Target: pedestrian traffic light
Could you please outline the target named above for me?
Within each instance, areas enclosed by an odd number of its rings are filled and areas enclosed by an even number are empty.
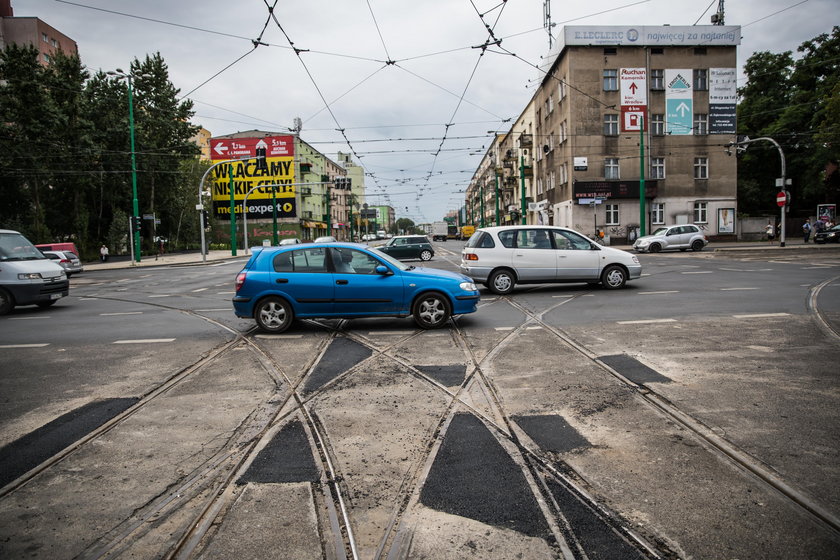
[[[261,171],[268,171],[268,168],[266,158],[266,148],[262,147],[256,147],[255,150],[255,155],[257,162],[257,169]]]

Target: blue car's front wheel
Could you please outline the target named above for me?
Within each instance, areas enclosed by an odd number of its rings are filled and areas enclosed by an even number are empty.
[[[281,333],[288,329],[294,318],[294,313],[289,303],[280,297],[270,296],[260,300],[256,305],[254,311],[254,317],[259,327],[263,330],[270,333]]]
[[[431,292],[421,295],[415,302],[413,308],[413,316],[418,326],[425,329],[439,328],[445,324],[451,315],[451,308],[448,299],[442,294],[435,292]]]

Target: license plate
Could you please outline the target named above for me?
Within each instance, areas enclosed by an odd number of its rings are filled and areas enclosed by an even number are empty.
[[[59,293],[55,293],[50,295],[50,299],[55,300],[60,299],[63,295]]]

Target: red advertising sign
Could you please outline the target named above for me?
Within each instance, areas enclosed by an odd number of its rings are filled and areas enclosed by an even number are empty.
[[[210,143],[211,160],[237,159],[245,157],[254,157],[257,146],[266,148],[266,157],[292,157],[294,153],[294,136],[269,136],[257,138],[211,138]]]

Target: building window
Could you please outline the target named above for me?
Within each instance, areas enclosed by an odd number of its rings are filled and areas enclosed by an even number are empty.
[[[661,55],[664,54],[664,48],[660,47],[655,47],[651,48],[651,54],[657,55]]]
[[[555,179],[556,179],[554,170],[550,173],[549,180],[548,190],[552,190],[555,188],[556,184]]]
[[[58,46],[58,42],[53,38],[51,38],[50,41],[50,43],[52,46],[57,48]]]
[[[558,87],[558,99],[561,100],[565,98],[566,96],[566,84],[565,79],[561,79],[559,82]]]
[[[665,131],[665,123],[664,114],[651,114],[651,134],[654,136],[663,136]]]
[[[567,184],[568,180],[568,170],[567,165],[568,164],[564,163],[560,166],[560,184],[563,185]]]
[[[617,69],[605,69],[603,72],[603,87],[604,91],[619,91],[618,82]]]
[[[561,144],[567,140],[567,122],[563,121],[560,125],[559,129],[558,138],[558,143]]]
[[[707,69],[694,69],[693,72],[693,86],[695,90],[708,90],[708,73]]]
[[[548,111],[549,113],[553,112],[554,108],[554,102],[553,95],[549,95],[548,102]]]
[[[605,158],[605,169],[604,173],[605,179],[620,179],[619,166],[619,162],[618,158]]]
[[[708,135],[708,114],[694,114],[693,129],[693,135]]]
[[[651,214],[651,219],[653,224],[664,224],[664,211],[665,203],[652,203]]]
[[[549,104],[549,99],[546,99],[544,103],[545,117],[545,119],[548,119],[550,113]]]
[[[665,89],[665,84],[664,69],[651,69],[651,81],[650,90],[658,90],[660,91]]]
[[[555,146],[554,143],[554,135],[549,133],[548,138],[548,142],[547,144],[549,153],[553,151]]]
[[[48,37],[46,33],[42,33],[42,38],[43,42],[48,43]]]
[[[619,225],[619,204],[606,204],[606,225]]]
[[[619,133],[619,115],[615,114],[604,114],[604,136],[617,136]]]
[[[46,53],[43,53],[43,56],[44,62],[49,63],[50,63],[51,59],[50,60],[50,55]]]
[[[655,157],[651,159],[651,179],[665,179],[665,157]]]
[[[542,178],[537,178],[537,194],[543,194],[543,187]]]
[[[707,223],[707,202],[694,202],[694,223]]]
[[[707,51],[706,47],[695,47],[694,50],[694,54],[697,55],[706,55]]]
[[[604,55],[613,55],[617,54],[617,48],[615,47],[605,47],[604,50]]]
[[[695,157],[694,160],[694,179],[708,179],[708,157]]]

